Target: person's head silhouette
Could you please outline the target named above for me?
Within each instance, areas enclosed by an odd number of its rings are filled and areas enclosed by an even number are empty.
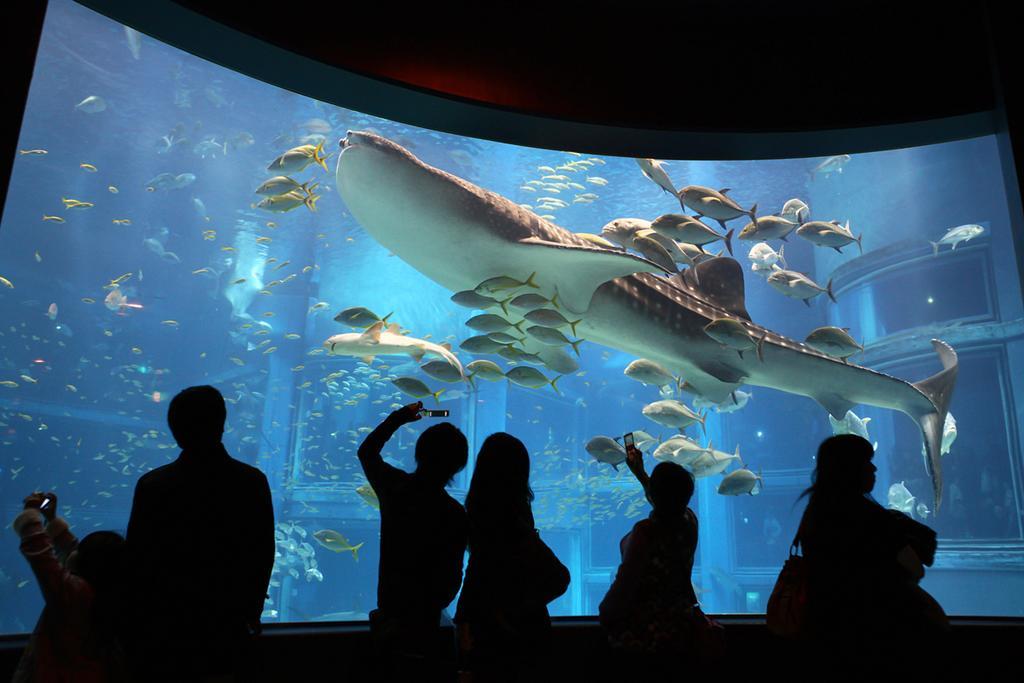
[[[655,512],[659,514],[675,514],[682,513],[687,507],[693,495],[695,486],[693,476],[686,470],[677,464],[669,462],[660,462],[652,471],[648,488],[648,494]]]
[[[812,486],[803,493],[818,498],[820,493],[831,499],[855,497],[869,493],[874,488],[876,468],[872,461],[874,450],[871,444],[860,436],[845,434],[830,437],[821,443],[818,450],[816,467],[812,475]]]
[[[175,440],[182,449],[201,449],[219,444],[223,435],[226,418],[226,407],[223,397],[217,389],[211,386],[204,385],[187,388],[176,395],[170,403],[168,410],[168,423]]]
[[[466,509],[470,519],[471,527],[479,531],[512,525],[526,525],[533,528],[533,520],[530,504],[535,497],[529,485],[530,463],[529,454],[524,444],[514,436],[503,432],[490,435],[484,442],[477,456],[469,489],[466,498]],[[471,533],[470,545],[474,541]]]
[[[415,445],[415,460],[417,464],[416,474],[430,482],[442,486],[450,484],[454,476],[466,466],[468,458],[468,443],[464,434],[456,427],[450,423],[445,422],[430,427],[423,431]]]

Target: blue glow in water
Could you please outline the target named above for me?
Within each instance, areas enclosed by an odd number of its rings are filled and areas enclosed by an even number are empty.
[[[354,453],[365,433],[396,406],[412,401],[391,380],[411,376],[439,392],[426,406],[447,408],[474,450],[494,431],[519,435],[531,453],[536,525],[573,575],[569,592],[550,606],[554,615],[595,614],[619,561],[619,539],[650,510],[632,475],[595,461],[584,447],[593,438],[643,430],[653,437],[647,454],[680,432],[644,417],[643,406],[668,398],[693,403],[675,382],[723,372],[723,367],[680,363],[665,389],[626,377],[623,370],[648,348],[628,335],[642,320],[615,320],[608,344],[587,340],[560,370],[459,348],[478,333],[465,325],[477,312],[452,303],[453,292],[416,269],[414,256],[383,244],[362,226],[336,191],[335,175],[314,164],[290,175],[319,195],[314,213],[303,205],[281,214],[254,207],[270,161],[291,147],[320,142],[332,153],[347,130],[374,130],[429,164],[507,198],[566,229],[594,234],[617,217],[653,218],[682,210],[676,200],[642,175],[634,159],[513,146],[434,132],[317,102],[243,77],[144,37],[136,60],[119,25],[65,0],[50,5],[18,148],[49,153],[18,155],[0,229],[0,273],[12,286],[0,286],[0,497],[16,502],[34,489],[54,490],[76,532],[125,528],[136,478],[178,455],[166,425],[166,402],[184,386],[213,383],[229,402],[225,444],[233,455],[266,471],[273,488],[279,553],[264,617],[266,621],[359,620],[375,606],[379,520]],[[670,160],[665,169],[673,183],[733,188],[728,195],[764,216],[801,197],[814,220],[849,221],[865,250],[819,248],[795,234],[785,244],[786,267],[833,286],[838,304],[820,295],[808,306],[783,295],[751,268],[748,241],[731,242],[742,273],[743,304],[754,322],[799,344],[815,327],[840,326],[866,348],[849,361],[902,380],[919,381],[940,369],[928,341],[943,338],[957,349],[961,367],[951,406],[958,434],[942,461],[945,502],[935,516],[917,425],[886,406],[853,405],[852,411],[878,445],[876,498],[886,504],[890,486],[900,482],[928,508],[909,511],[939,531],[940,553],[924,584],[952,615],[1022,615],[1024,578],[1018,419],[1024,349],[1018,342],[1024,311],[996,138],[984,137],[939,145],[854,155],[840,173],[811,172],[820,159],[718,162]],[[761,387],[755,372],[737,384],[751,396],[741,408],[728,397],[706,404],[704,424],[684,430],[702,447],[740,457],[726,471],[745,466],[764,475],[759,495],[719,496],[720,473],[699,479],[692,506],[702,521],[693,579],[707,612],[762,611],[803,509],[793,502],[810,481],[816,446],[833,432],[825,409],[803,394],[842,394],[844,387],[821,370]],[[323,354],[325,338],[355,331],[333,317],[358,305],[433,343],[450,343],[463,365],[482,357],[504,370],[527,365],[558,385],[531,389],[503,381],[447,384],[429,376],[408,356],[379,355],[372,361]],[[29,631],[42,605],[13,537],[0,546],[0,632]],[[420,424],[401,429],[384,450],[389,461],[409,469]],[[983,225],[986,233],[935,254],[929,244],[963,223]],[[330,552],[309,538],[328,528],[363,546],[358,555]],[[449,268],[468,267],[488,255],[452,248]],[[451,489],[461,500],[472,474],[472,461]],[[105,100],[102,112],[74,108],[91,95]],[[673,342],[684,358],[699,337],[681,336]],[[423,231],[421,216],[411,215],[408,230]],[[94,205],[66,209],[62,197]],[[738,234],[749,218],[728,221]]]

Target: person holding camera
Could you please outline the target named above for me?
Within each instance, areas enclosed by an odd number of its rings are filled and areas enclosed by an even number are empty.
[[[627,447],[627,465],[641,484],[653,509],[648,518],[637,522],[620,543],[621,562],[613,582],[599,608],[600,622],[606,633],[615,666],[627,677],[638,677],[644,680],[674,680],[684,672],[692,672],[698,663],[721,644],[707,638],[709,631],[720,631],[721,627],[708,620],[699,609],[691,578],[698,537],[698,519],[688,506],[694,492],[694,480],[691,474],[679,465],[668,462],[659,463],[648,478],[643,463],[643,454],[630,443]]]
[[[125,541],[119,534],[109,531],[92,532],[79,542],[66,521],[57,515],[57,495],[50,493],[33,492],[23,500],[24,508],[11,525],[21,539],[20,549],[36,577],[45,602],[42,613],[12,679],[16,683],[35,681],[117,682],[130,680],[125,658],[118,638],[119,624],[122,617],[122,592],[124,587]]]
[[[455,597],[461,584],[467,533],[466,513],[462,505],[447,493],[446,487],[468,461],[468,444],[466,438],[458,428],[447,422],[434,425],[423,431],[415,445],[416,471],[410,473],[386,463],[381,453],[386,443],[400,427],[422,419],[423,402],[416,402],[395,410],[365,438],[358,450],[358,458],[368,481],[379,499],[381,523],[377,608],[370,613],[371,636],[379,664],[379,677],[384,680],[404,680],[431,681],[445,679],[444,662],[438,650],[438,634],[442,612]]]

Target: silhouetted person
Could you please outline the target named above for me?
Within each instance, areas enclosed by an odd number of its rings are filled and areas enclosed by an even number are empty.
[[[124,538],[111,531],[92,532],[79,542],[63,519],[56,515],[57,497],[52,493],[43,494],[36,492],[24,499],[24,508],[11,525],[21,539],[21,550],[36,577],[45,601],[45,606],[12,679],[14,683],[37,681],[116,682],[129,680],[124,653],[117,637],[117,627],[122,605],[125,557]]]
[[[859,671],[891,674],[902,663],[917,671],[939,652],[920,650],[922,644],[932,639],[932,649],[948,624],[940,606],[917,584],[924,574],[923,565],[932,565],[937,545],[935,532],[898,511],[883,508],[869,496],[875,482],[874,449],[868,441],[855,435],[838,435],[825,440],[819,447],[812,485],[800,497],[810,496],[797,533],[809,576],[806,632],[810,642],[810,654],[823,677]]]
[[[393,411],[359,446],[358,456],[368,481],[380,501],[381,531],[377,607],[370,615],[371,634],[378,659],[379,675],[385,680],[429,681],[444,678],[444,662],[439,656],[438,634],[442,610],[451,603],[460,588],[467,535],[465,509],[444,490],[455,475],[465,467],[468,456],[467,440],[460,430],[450,423],[435,424],[422,432],[415,445],[416,471],[410,474],[385,462],[380,454],[384,445],[400,427],[421,418],[422,403],[418,402]]]
[[[621,562],[614,580],[599,608],[600,620],[609,640],[618,680],[680,680],[692,672],[701,653],[697,651],[695,630],[697,598],[692,587],[691,576],[698,536],[698,519],[688,505],[694,492],[693,476],[679,465],[667,462],[658,463],[649,479],[645,472],[641,452],[634,447],[627,447],[627,464],[642,485],[653,509],[648,518],[637,522],[620,543]]]
[[[136,615],[138,622],[130,651],[144,680],[231,680],[252,634],[257,632],[275,556],[274,526],[271,493],[266,477],[260,470],[231,458],[221,443],[227,411],[221,394],[210,385],[187,388],[174,397],[168,408],[168,425],[182,451],[177,459],[142,476],[137,483],[127,533],[128,546],[137,564]]]
[[[458,626],[462,670],[471,672],[475,682],[544,680],[543,663],[550,646],[550,619],[546,605],[564,593],[570,582],[569,572],[542,540],[535,528],[531,504],[534,496],[529,484],[530,460],[523,442],[506,433],[494,433],[485,440],[477,457],[466,502],[469,525],[469,559],[455,620]]]

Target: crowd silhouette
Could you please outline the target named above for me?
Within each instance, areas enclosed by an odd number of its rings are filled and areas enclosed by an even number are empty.
[[[201,386],[184,389],[169,403],[168,424],[182,452],[175,461],[146,473],[137,483],[126,536],[99,530],[78,541],[58,512],[54,493],[31,493],[13,524],[46,604],[15,674],[14,681],[200,681],[211,683],[245,680],[245,663],[257,634],[275,555],[273,505],[265,474],[231,457],[221,443],[226,417],[225,401],[215,387]],[[398,428],[421,419],[422,402],[396,409],[364,439],[358,450],[359,463],[380,501],[381,533],[376,609],[369,614],[376,676],[383,681],[544,681],[553,652],[549,604],[568,590],[571,575],[534,528],[529,452],[520,440],[506,432],[489,435],[477,454],[464,507],[445,490],[468,462],[468,440],[454,424],[438,423],[421,432],[415,448],[416,471],[407,472],[385,462],[380,452]],[[940,605],[918,585],[936,553],[936,533],[902,513],[881,507],[870,495],[875,483],[874,448],[862,438],[844,434],[822,442],[794,545],[802,551],[807,578],[799,639],[810,668],[827,678],[906,660],[907,649],[941,645],[950,625]],[[620,542],[621,563],[598,612],[607,643],[604,673],[608,680],[678,680],[681,674],[709,673],[726,652],[723,628],[702,612],[690,579],[698,540],[698,518],[689,505],[695,490],[692,474],[676,464],[660,462],[648,477],[641,452],[630,444],[626,460],[653,509]],[[458,594],[453,642],[439,637],[447,608]]]

